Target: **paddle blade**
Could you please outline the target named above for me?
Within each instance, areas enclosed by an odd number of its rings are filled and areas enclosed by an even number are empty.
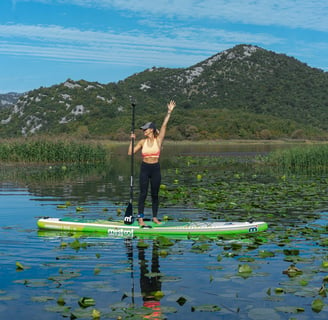
[[[133,211],[132,203],[129,203],[126,209],[124,217],[124,224],[132,224],[134,222]]]

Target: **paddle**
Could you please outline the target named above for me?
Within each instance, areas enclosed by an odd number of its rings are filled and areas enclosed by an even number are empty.
[[[131,224],[134,222],[133,211],[133,188],[134,168],[134,140],[135,140],[132,136],[131,139],[132,150],[131,157],[131,168],[130,187],[130,198],[129,203],[126,209],[124,217],[124,223],[127,224]],[[131,134],[134,134],[135,120],[135,103],[131,103],[132,109],[132,119],[131,130]]]

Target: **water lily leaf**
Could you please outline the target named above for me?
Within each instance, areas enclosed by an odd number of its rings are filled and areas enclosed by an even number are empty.
[[[324,302],[320,299],[314,299],[316,300],[312,301],[311,307],[313,311],[318,313],[321,312],[321,311],[324,307],[325,306]]]
[[[248,264],[242,264],[244,265],[239,265],[238,269],[238,273],[252,273],[253,270],[252,269]]]
[[[94,271],[94,275],[96,275],[100,274],[101,270],[100,268],[95,268]]]
[[[238,261],[243,262],[253,262],[256,260],[254,258],[250,257],[242,257],[238,258]]]
[[[299,281],[299,284],[302,286],[307,286],[309,282],[308,280],[302,279]]]
[[[181,297],[178,298],[176,302],[181,306],[183,306],[187,301],[187,299],[186,298],[181,296]]]
[[[161,277],[165,274],[158,272],[148,272],[150,273],[145,273],[144,275],[149,278],[160,277]]]
[[[323,261],[322,264],[323,269],[324,268],[328,268],[328,261]]]
[[[324,238],[326,239],[322,239],[319,244],[320,246],[324,246],[324,247],[328,246],[328,238]]]
[[[195,311],[202,312],[214,312],[219,311],[222,309],[216,305],[201,305],[199,306],[192,306],[191,310],[193,311],[191,312],[197,312]]]
[[[255,309],[251,309],[248,314],[249,318],[253,320],[263,320],[264,318],[266,319],[275,320],[279,320],[281,319],[279,315],[274,309],[266,308],[253,308]]]
[[[259,253],[259,257],[262,258],[274,257],[275,255],[276,254],[270,251],[260,250]]]
[[[138,240],[137,247],[137,248],[141,248],[140,249],[144,248],[148,248],[149,246],[149,244],[141,240],[139,242]]]
[[[168,276],[164,276],[162,277],[161,277],[160,281],[163,282],[176,282],[181,281],[181,278],[180,277]]]
[[[287,269],[283,271],[283,274],[287,274],[289,277],[293,277],[299,275],[301,275],[303,272],[298,268],[294,265],[290,265]]]
[[[29,280],[24,280],[23,284],[27,287],[37,288],[41,287],[45,287],[49,286],[49,283],[42,279],[27,279]]]
[[[234,250],[240,250],[242,248],[242,244],[238,243],[232,243],[231,245],[231,249]]]
[[[47,279],[56,282],[61,282],[74,278],[81,276],[81,274],[77,272],[66,272],[56,276],[51,276]]]
[[[55,298],[50,296],[33,296],[35,297],[31,297],[31,300],[35,302],[45,302],[53,300],[55,300]]]
[[[18,296],[2,295],[0,297],[0,301],[9,301],[13,300],[18,299]]]
[[[81,248],[85,248],[89,245],[86,243],[82,243],[77,239],[75,239],[71,244],[70,242],[70,247],[75,250],[79,250]]]
[[[156,239],[157,243],[160,248],[163,247],[173,246],[174,244],[174,242],[170,239],[164,236],[158,236]]]
[[[21,262],[16,262],[16,269],[17,271],[21,271],[26,269],[27,268],[20,263]]]
[[[191,249],[192,252],[198,253],[202,253],[208,251],[210,249],[211,245],[206,243],[202,243],[204,244],[199,244],[193,245],[193,247]]]
[[[163,258],[168,256],[168,254],[169,254],[167,250],[162,249],[158,251],[158,255]]]
[[[306,310],[302,307],[288,306],[282,306],[280,307],[276,307],[275,310],[286,313],[300,313],[305,311]]]
[[[60,204],[58,205],[57,206],[58,209],[63,209],[67,208],[67,205],[63,204]]]
[[[92,318],[95,319],[100,319],[101,315],[101,312],[99,310],[95,309],[93,309],[92,312]]]
[[[95,304],[95,300],[93,298],[87,297],[83,297],[81,298],[80,298],[78,302],[81,307],[86,308],[90,306],[94,306]]]
[[[45,310],[50,312],[61,313],[62,316],[68,317],[70,314],[70,310],[71,308],[67,306],[53,305],[49,305],[45,307]]]
[[[159,301],[160,300],[166,295],[161,291],[157,291],[153,293],[155,299]]]
[[[284,248],[283,253],[288,256],[292,256],[299,255],[299,250],[297,249],[285,249]]]
[[[70,319],[92,319],[92,310],[88,309],[83,309],[79,308],[81,309],[76,309],[72,311],[70,315]]]
[[[276,294],[280,294],[285,292],[286,291],[282,288],[275,288],[275,290],[274,290]]]
[[[177,309],[173,307],[167,306],[161,306],[161,312],[164,314],[173,313],[177,313]],[[167,319],[166,317],[162,319]]]
[[[65,299],[63,297],[59,297],[57,300],[57,304],[63,306],[66,304]]]
[[[301,291],[297,291],[293,294],[296,296],[303,297],[316,297],[318,293],[318,289],[316,288],[314,289],[309,289]]]
[[[320,296],[325,297],[327,297],[327,290],[324,284],[323,284],[319,290],[319,292],[318,292]]]

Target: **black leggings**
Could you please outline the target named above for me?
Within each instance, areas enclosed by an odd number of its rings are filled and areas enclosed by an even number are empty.
[[[138,205],[138,217],[142,218],[144,214],[144,209],[145,201],[148,193],[149,181],[151,186],[152,210],[153,217],[157,217],[159,203],[159,199],[158,195],[161,182],[161,177],[160,164],[158,163],[150,164],[143,162],[141,164],[139,180],[140,187],[140,191]]]

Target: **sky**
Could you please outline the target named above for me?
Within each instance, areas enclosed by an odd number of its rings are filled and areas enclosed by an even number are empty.
[[[279,53],[294,57],[312,67],[328,71],[328,0],[0,0],[0,93],[15,92],[21,93],[41,87],[47,87],[64,82],[68,79],[94,81],[104,84],[120,81],[134,74],[153,67],[178,68],[186,68],[198,63],[218,53],[240,44],[251,44]]]

